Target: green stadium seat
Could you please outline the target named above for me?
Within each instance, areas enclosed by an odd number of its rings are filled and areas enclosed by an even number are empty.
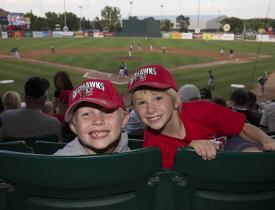
[[[27,145],[33,147],[36,141],[43,141],[54,142],[58,142],[58,138],[56,134],[51,134],[53,135],[49,135],[34,137],[4,137],[3,142],[21,141],[25,141]]]
[[[33,154],[19,153],[7,151],[0,151],[0,162],[2,163],[0,169],[0,186],[7,186],[1,189],[0,199],[3,210],[6,205],[13,210],[66,210],[64,209],[76,210],[153,210],[155,202],[155,192],[158,183],[151,181],[151,177],[157,172],[161,170],[161,151],[157,148],[145,148],[128,152],[103,155],[69,156],[57,156]]]
[[[143,140],[137,139],[133,139],[129,138],[128,141],[128,145],[130,149],[134,150],[135,149],[139,149],[143,147]]]
[[[202,160],[191,148],[180,148],[177,153],[173,168],[179,175],[173,178],[174,186],[174,195],[175,209],[180,210],[233,210],[275,210],[275,168],[273,165],[275,161],[275,152],[253,153],[229,152],[219,152],[215,160],[209,161]]]
[[[11,151],[27,153],[31,153],[33,152],[32,148],[26,145],[25,141],[15,141],[11,142],[1,142],[0,145],[0,150],[7,150]]]
[[[63,148],[67,143],[56,142],[40,141],[36,141],[33,146],[34,153],[39,154],[52,154],[56,152],[58,150]]]

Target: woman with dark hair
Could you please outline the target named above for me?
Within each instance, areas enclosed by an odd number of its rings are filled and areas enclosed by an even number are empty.
[[[62,91],[67,90],[72,90],[73,88],[72,82],[70,78],[68,73],[65,71],[59,71],[55,74],[54,79],[54,84],[55,88],[53,104],[54,106],[54,112],[58,112],[58,110],[56,110],[58,106],[58,103],[60,103],[59,97]]]

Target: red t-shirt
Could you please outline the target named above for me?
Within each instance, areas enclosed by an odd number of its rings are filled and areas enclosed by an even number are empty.
[[[193,102],[182,103],[182,108],[180,114],[181,119],[184,125],[186,131],[186,135],[183,139],[179,139],[163,135],[154,130],[149,127],[145,130],[144,135],[144,147],[155,146],[159,147],[162,152],[162,162],[163,168],[171,168],[173,164],[174,158],[178,147],[184,147],[189,145],[192,140],[206,140],[212,137],[221,136],[230,136],[239,135],[243,127],[245,120],[245,116],[240,113],[232,111],[229,109],[213,103],[205,101],[193,101]]]

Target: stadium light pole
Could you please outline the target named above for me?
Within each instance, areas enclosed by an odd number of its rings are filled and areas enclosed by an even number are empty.
[[[197,28],[199,28],[200,20],[200,0],[198,0],[198,10],[197,23]]]
[[[82,16],[81,18],[82,14],[81,12],[82,6],[80,4],[79,8],[80,12],[80,17],[79,30],[80,32],[82,30],[81,23]]]
[[[129,17],[132,16],[132,9],[133,1],[130,1],[129,4],[130,4],[130,8]]]
[[[163,22],[163,9],[164,5],[162,3],[161,5],[161,19]]]
[[[64,26],[63,30],[66,31],[67,30],[67,26],[66,13],[66,0],[64,0]]]

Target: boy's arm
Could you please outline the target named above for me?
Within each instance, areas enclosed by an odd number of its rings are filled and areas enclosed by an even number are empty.
[[[239,135],[241,137],[251,142],[262,145],[263,149],[269,151],[274,151],[275,149],[275,140],[268,136],[265,132],[258,128],[253,125],[249,124],[250,123],[245,123],[242,130]]]

